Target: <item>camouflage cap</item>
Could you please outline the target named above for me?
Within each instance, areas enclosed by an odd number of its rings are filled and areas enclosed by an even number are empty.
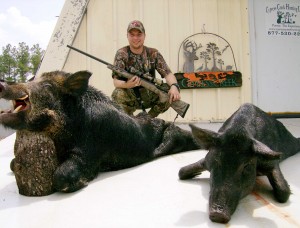
[[[128,32],[133,29],[136,29],[143,33],[145,33],[145,30],[143,25],[142,22],[138,21],[139,20],[135,20],[131,22],[130,22],[128,26],[127,31]]]

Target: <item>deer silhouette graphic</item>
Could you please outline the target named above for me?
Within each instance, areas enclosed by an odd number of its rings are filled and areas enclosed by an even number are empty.
[[[196,51],[203,46],[200,44],[198,45],[194,42],[196,41],[189,41],[189,39],[187,39],[183,44],[184,53],[185,61],[183,67],[183,72],[194,72],[194,61],[199,59],[196,55]]]

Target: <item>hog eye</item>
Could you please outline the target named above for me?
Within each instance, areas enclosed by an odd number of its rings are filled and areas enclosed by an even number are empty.
[[[247,164],[244,166],[244,170],[246,170],[250,168],[249,164]]]
[[[254,167],[251,163],[249,163],[245,165],[243,169],[243,173],[244,175],[247,174],[251,173]]]
[[[47,89],[51,89],[52,87],[53,86],[49,83],[45,83],[44,85],[43,83],[43,88]]]

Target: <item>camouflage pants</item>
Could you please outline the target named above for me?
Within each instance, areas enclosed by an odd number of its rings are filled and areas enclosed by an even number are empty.
[[[112,96],[112,100],[119,104],[127,114],[131,115],[138,109],[142,109],[133,90],[134,89],[123,89],[117,88],[113,91]],[[143,104],[145,109],[151,108],[150,109],[148,113],[151,117],[156,117],[161,113],[167,111],[170,106],[169,102],[168,101],[164,103],[159,102],[159,98],[158,95],[144,88],[140,88],[141,99],[143,100]]]

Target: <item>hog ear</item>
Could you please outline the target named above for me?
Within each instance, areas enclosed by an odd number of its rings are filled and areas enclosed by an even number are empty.
[[[274,151],[268,147],[268,146],[261,142],[256,140],[253,140],[253,144],[252,147],[254,152],[259,155],[271,160],[279,159],[282,153]]]
[[[193,136],[194,136],[199,144],[205,149],[209,149],[211,146],[216,144],[217,140],[219,134],[215,132],[205,129],[200,128],[192,124],[188,125],[191,127]]]
[[[79,71],[69,76],[64,83],[64,87],[66,88],[68,92],[75,95],[79,95],[85,91],[87,90],[88,86],[89,79],[92,74],[91,72],[87,71]]]

